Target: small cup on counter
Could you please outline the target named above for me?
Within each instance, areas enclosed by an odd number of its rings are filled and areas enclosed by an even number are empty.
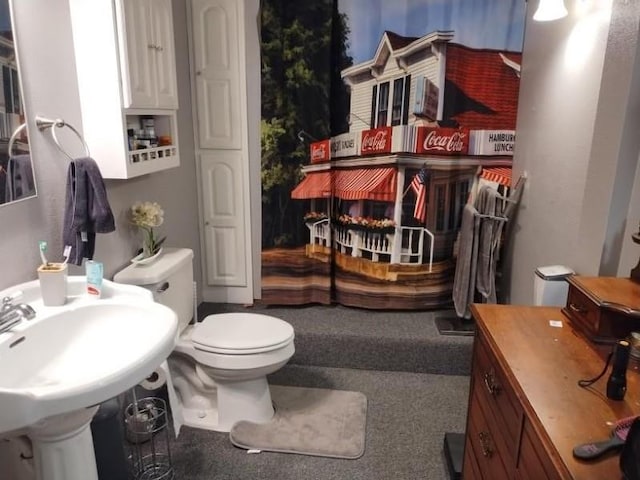
[[[37,271],[40,284],[42,298],[45,306],[60,306],[66,304],[67,292],[67,275],[68,269],[67,264],[59,263],[48,263],[40,266]]]

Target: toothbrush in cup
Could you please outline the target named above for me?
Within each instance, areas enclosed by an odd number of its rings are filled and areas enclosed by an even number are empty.
[[[64,260],[62,264],[63,266],[67,264],[71,253],[71,247],[70,245],[66,245],[64,249],[63,254]]]
[[[45,241],[40,241],[39,244],[39,250],[40,256],[42,263],[44,266],[48,266],[49,262],[47,260],[45,253],[47,250],[47,242]]]

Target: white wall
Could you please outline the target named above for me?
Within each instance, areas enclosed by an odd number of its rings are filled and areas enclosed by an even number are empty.
[[[566,2],[570,14],[566,18],[551,22],[534,22],[532,16],[538,1],[531,1],[527,13],[514,164],[514,177],[526,171],[528,175],[527,185],[517,217],[507,258],[511,303],[530,304],[533,298],[533,272],[538,265],[566,264],[582,275],[627,275],[632,265],[623,263],[619,254],[622,247],[630,242],[629,234],[624,233],[638,156],[638,131],[640,115],[634,78],[640,9],[636,2],[621,0],[571,0]]]
[[[29,122],[30,145],[33,153],[38,193],[37,198],[6,206],[0,207],[0,249],[3,253],[0,275],[0,289],[36,278],[36,269],[39,264],[38,240],[49,241],[52,258],[62,253],[61,232],[68,161],[55,147],[48,134],[38,132],[34,124],[35,113],[50,117],[60,117],[80,129],[81,123],[68,4],[66,0],[13,0],[16,26],[16,43],[19,50],[24,96]],[[127,181],[107,181],[107,192],[116,221],[117,232],[98,236],[95,259],[105,263],[105,275],[109,278],[133,256],[140,242],[137,232],[128,223],[126,213],[131,204],[138,200],[158,201],[165,209],[165,222],[159,232],[168,237],[166,245],[192,248],[195,254],[194,265],[196,278],[201,279],[195,166],[190,95],[185,0],[173,0],[174,12],[180,109],[178,115],[181,167]],[[74,149],[73,137],[68,137],[64,142]],[[71,273],[82,274],[80,267],[73,267]]]

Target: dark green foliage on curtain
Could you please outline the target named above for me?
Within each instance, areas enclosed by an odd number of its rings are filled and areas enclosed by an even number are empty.
[[[263,247],[298,245],[304,241],[300,220],[305,208],[302,202],[292,202],[290,192],[302,178],[300,167],[309,162],[309,142],[330,138],[332,131],[339,133],[345,130],[349,103],[347,89],[340,77],[340,71],[353,63],[346,53],[347,29],[345,18],[338,14],[336,0],[319,0],[296,2],[289,0],[264,0],[261,5],[262,85],[262,161],[261,165],[263,220]]]

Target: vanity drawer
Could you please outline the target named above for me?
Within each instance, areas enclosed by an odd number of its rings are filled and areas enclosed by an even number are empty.
[[[557,472],[540,441],[530,422],[527,419],[524,424],[516,475],[517,480],[560,480],[560,476]]]
[[[467,431],[465,443],[463,474],[464,480],[500,480],[509,478],[508,471],[513,471],[513,463],[504,453],[502,449],[504,442],[501,430],[497,428],[490,412],[481,406],[482,402],[474,392],[472,398],[467,423]]]
[[[640,319],[637,314],[633,315],[629,314],[626,307],[610,302],[600,301],[600,303],[575,285],[570,284],[566,306],[563,311],[572,321],[575,327],[581,331],[591,340],[597,343],[613,343],[617,340],[627,337],[630,332],[640,330]]]
[[[475,350],[473,365],[473,388],[479,400],[490,412],[491,416],[495,421],[496,427],[503,433],[504,447],[510,458],[515,458],[523,413],[522,407],[502,370],[499,366],[495,357],[489,348],[483,335],[479,334],[476,339],[477,344]]]
[[[587,336],[592,337],[598,334],[600,327],[600,309],[588,296],[578,289],[571,285],[569,288],[566,307],[564,311],[573,321],[575,325],[583,331]]]

